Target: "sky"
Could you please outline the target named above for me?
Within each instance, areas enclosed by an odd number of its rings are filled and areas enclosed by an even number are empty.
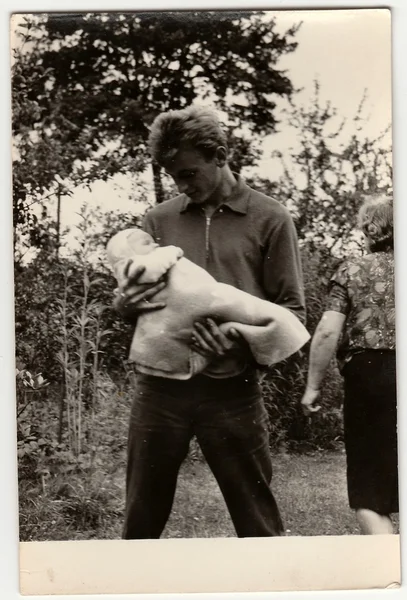
[[[278,67],[286,70],[295,87],[303,90],[295,96],[298,102],[309,103],[312,96],[313,82],[317,77],[321,87],[321,99],[330,101],[337,108],[339,116],[350,120],[355,113],[365,91],[368,95],[364,113],[371,117],[365,125],[365,132],[373,137],[379,134],[391,123],[391,32],[390,11],[381,9],[352,10],[269,11],[269,17],[276,16],[278,27],[284,30],[296,23],[303,22],[296,36],[298,48],[279,62]],[[141,207],[128,197],[134,183],[126,176],[117,176],[110,182],[95,182],[91,190],[76,189],[70,199],[62,203],[61,223],[63,227],[73,225],[78,219],[77,213],[83,203],[100,207],[103,211],[113,209],[123,212],[138,212]],[[279,176],[280,164],[269,156],[274,149],[284,153],[296,143],[295,132],[283,123],[280,132],[267,138],[263,145],[264,157],[256,170],[259,175],[273,179]],[[151,173],[146,172],[146,182],[151,185]]]
[[[330,100],[337,109],[340,116],[351,120],[354,115],[366,89],[367,91],[366,113],[370,115],[370,121],[366,125],[366,132],[373,136],[377,135],[391,123],[391,31],[390,10],[342,10],[282,11],[278,17],[279,25],[289,27],[292,22],[302,21],[302,26],[296,37],[298,44],[297,50],[283,59],[280,64],[282,68],[287,69],[295,86],[304,90],[297,97],[304,102],[309,101],[312,91],[313,81],[317,78],[321,85],[321,99]],[[270,140],[270,147],[286,146],[295,142],[286,129]]]

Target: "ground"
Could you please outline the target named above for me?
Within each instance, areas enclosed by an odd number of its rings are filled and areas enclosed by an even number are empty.
[[[347,505],[347,499],[345,473],[345,457],[343,453],[318,454],[311,455],[279,454],[273,460],[274,468],[273,489],[283,517],[287,535],[337,535],[358,533],[354,517]],[[222,537],[235,535],[225,504],[214,479],[205,463],[197,462],[185,466],[181,475],[174,504],[173,512],[164,533],[164,537]]]
[[[123,519],[124,489],[124,461],[119,468],[109,473],[95,474],[91,481],[72,474],[70,483],[46,481],[40,490],[23,480],[20,485],[20,536],[22,541],[106,539],[120,538]],[[359,533],[354,516],[347,503],[344,453],[340,451],[308,454],[278,454],[273,457],[274,470],[273,489],[283,517],[287,536],[343,535]],[[172,514],[163,535],[168,538],[215,537],[231,537],[235,533],[220,491],[206,464],[200,460],[189,460],[184,463],[180,474]]]

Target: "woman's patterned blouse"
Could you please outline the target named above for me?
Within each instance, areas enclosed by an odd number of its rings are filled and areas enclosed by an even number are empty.
[[[348,362],[354,353],[369,349],[380,350],[395,350],[395,306],[394,283],[394,251],[382,251],[368,254],[358,259],[346,260],[342,263],[330,281],[328,299],[325,310],[337,311],[347,316],[341,342],[339,346],[337,356],[340,370]]]

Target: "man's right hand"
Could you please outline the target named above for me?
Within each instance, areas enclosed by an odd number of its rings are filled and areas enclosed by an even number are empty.
[[[123,317],[129,319],[136,318],[143,313],[161,309],[167,305],[163,302],[150,302],[151,299],[166,286],[166,281],[162,281],[152,284],[145,284],[137,283],[140,278],[145,271],[145,267],[137,267],[132,274],[131,280],[125,285],[117,289],[113,304],[114,309],[118,311]],[[130,264],[125,268],[128,271]]]

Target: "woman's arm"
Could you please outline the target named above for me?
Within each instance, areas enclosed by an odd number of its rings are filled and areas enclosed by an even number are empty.
[[[327,310],[323,315],[314,334],[311,345],[309,361],[308,377],[306,390],[301,401],[305,415],[317,411],[320,407],[313,406],[315,401],[319,395],[320,391],[320,387],[336,350],[343,328],[346,318],[345,314],[331,310]]]

